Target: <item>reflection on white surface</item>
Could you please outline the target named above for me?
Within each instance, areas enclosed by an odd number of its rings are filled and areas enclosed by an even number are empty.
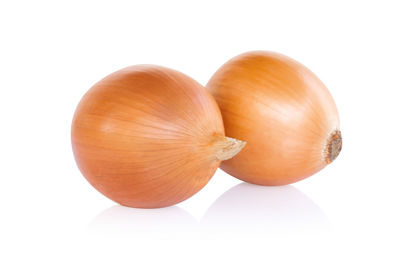
[[[117,205],[109,208],[97,215],[89,225],[89,229],[94,232],[98,232],[108,234],[120,234],[138,237],[171,238],[175,238],[180,236],[184,237],[188,233],[193,232],[193,227],[197,225],[196,220],[188,213],[184,210],[176,206],[158,209],[138,209],[125,207]]]
[[[97,233],[110,234],[119,234],[132,237],[163,239],[178,238],[234,238],[239,236],[258,237],[263,237],[275,234],[314,233],[329,230],[329,221],[320,208],[307,196],[293,186],[284,186],[266,187],[242,183],[228,190],[217,199],[208,209],[199,222],[182,208],[175,206],[159,209],[138,209],[125,207],[117,205],[107,209],[94,218],[89,225],[89,230]]]
[[[204,230],[213,235],[225,234],[229,235],[234,234],[257,235],[265,233],[271,234],[275,233],[279,234],[284,233],[309,233],[329,230],[329,221],[321,209],[307,196],[293,186],[280,186],[268,187],[253,185],[246,183],[241,183],[228,190],[215,201],[207,211],[201,222]]]

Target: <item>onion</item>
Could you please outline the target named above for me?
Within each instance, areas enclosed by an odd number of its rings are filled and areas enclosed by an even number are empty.
[[[221,168],[228,173],[246,182],[263,185],[283,185],[293,183],[309,176],[319,171],[336,158],[341,150],[342,144],[338,113],[333,99],[325,86],[309,69],[297,62],[283,55],[271,52],[256,51],[243,54],[232,59],[221,67],[213,76],[206,87],[216,99],[221,110],[227,135],[247,142],[246,146],[239,155],[221,164]]]
[[[232,157],[244,146],[244,142],[225,137],[221,114],[216,102],[204,87],[182,73],[162,67],[147,65],[140,65],[126,68],[111,74],[96,84],[87,92],[78,105],[73,119],[71,135],[74,155],[79,168],[88,181],[101,193],[122,205],[140,208],[157,208],[175,204],[191,196],[205,186],[218,167],[221,161]]]

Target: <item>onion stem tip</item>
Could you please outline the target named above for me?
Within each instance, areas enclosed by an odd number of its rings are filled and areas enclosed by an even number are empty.
[[[223,161],[223,160],[227,160],[233,157],[242,150],[242,148],[247,144],[245,143],[247,142],[236,139],[228,137],[225,137],[217,142],[216,142],[215,146],[217,147],[217,151],[216,155],[217,159]]]

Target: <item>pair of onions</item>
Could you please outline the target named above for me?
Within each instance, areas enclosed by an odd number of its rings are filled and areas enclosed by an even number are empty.
[[[184,74],[167,68],[151,65],[132,66],[115,72],[94,85],[81,100],[75,113],[72,125],[72,143],[75,159],[82,173],[93,186],[107,197],[125,206],[141,208],[155,208],[173,205],[190,197],[206,185],[219,166],[228,173],[247,182],[263,185],[282,185],[292,183],[307,177],[320,170],[336,158],[341,148],[341,139],[337,109],[331,96],[321,81],[309,70],[299,63],[285,56],[269,52],[249,52],[234,58],[221,67],[211,79],[205,88]]]

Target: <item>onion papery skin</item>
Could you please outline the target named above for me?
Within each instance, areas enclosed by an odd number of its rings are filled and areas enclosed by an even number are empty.
[[[235,157],[222,163],[221,168],[228,173],[237,178],[247,182],[262,185],[286,185],[303,179],[319,171],[336,158],[340,151],[342,145],[338,113],[334,100],[326,87],[308,68],[288,57],[277,53],[264,51],[253,51],[237,56],[226,63],[215,73],[206,86],[217,101],[222,113],[225,129],[227,135],[248,142],[245,148]]]
[[[188,198],[205,186],[220,164],[220,160],[216,155],[225,144],[224,129],[221,115],[216,102],[203,86],[182,73],[162,67],[150,65],[137,65],[120,70],[108,76],[96,84],[84,95],[77,108],[73,119],[71,135],[74,155],[79,169],[93,187],[109,198],[125,206],[140,208],[157,208],[173,205]]]

